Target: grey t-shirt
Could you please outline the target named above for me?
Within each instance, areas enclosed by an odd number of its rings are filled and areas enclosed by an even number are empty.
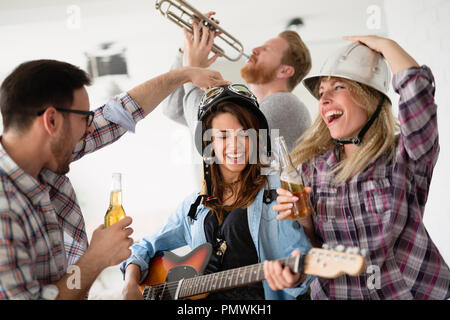
[[[292,151],[296,145],[296,141],[311,124],[311,118],[309,112],[306,107],[295,95],[290,92],[279,92],[268,96],[260,102],[260,108],[268,120],[269,128],[271,129],[279,129],[279,135],[284,137],[289,151]]]
[[[290,92],[279,92],[268,96],[260,102],[260,108],[266,117],[269,125],[269,130],[278,129],[280,136],[284,136],[287,146],[290,151],[295,147],[297,140],[311,124],[311,118],[308,109],[295,95]],[[169,118],[181,124],[187,125],[190,129],[193,136],[197,120],[198,106],[204,92],[190,82],[179,87],[173,92],[162,102],[163,114]],[[173,70],[182,66],[182,56],[179,52],[171,69]],[[271,134],[272,140],[275,134]]]

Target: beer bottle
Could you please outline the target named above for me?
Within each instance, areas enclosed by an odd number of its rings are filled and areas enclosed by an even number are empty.
[[[283,189],[290,191],[293,195],[300,199],[293,204],[292,212],[290,217],[295,219],[296,218],[303,217],[307,216],[311,214],[311,210],[309,204],[308,195],[304,189],[301,176],[297,170],[292,163],[285,141],[284,137],[282,135],[276,139],[276,143],[278,146],[278,152],[280,168],[280,178],[281,184]]]
[[[110,197],[110,204],[108,209],[105,215],[105,221],[104,223],[105,227],[108,227],[122,219],[126,216],[124,210],[122,206],[122,196],[121,177],[121,173],[112,173],[112,181]]]

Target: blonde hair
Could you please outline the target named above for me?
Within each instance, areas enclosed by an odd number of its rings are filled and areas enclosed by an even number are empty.
[[[357,152],[352,153],[349,157],[340,160],[337,166],[333,169],[332,174],[336,174],[334,181],[335,184],[339,184],[349,180],[358,173],[362,171],[371,163],[384,154],[390,161],[394,155],[396,142],[396,133],[399,129],[399,125],[397,120],[392,113],[391,104],[388,99],[385,99],[381,108],[380,113],[362,139],[362,143],[358,148]],[[327,126],[319,114],[310,128],[305,131],[303,135],[299,138],[299,143],[292,152],[291,156],[295,166],[310,160],[335,146]],[[381,93],[374,89],[351,80],[339,78],[347,87],[350,92],[353,99],[359,106],[366,110],[369,118],[374,113],[381,97]],[[322,78],[317,83],[315,90],[317,92]]]

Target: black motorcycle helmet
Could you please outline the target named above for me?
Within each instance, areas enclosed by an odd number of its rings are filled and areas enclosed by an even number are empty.
[[[239,84],[232,84],[230,85],[225,85],[213,88],[207,91],[203,96],[200,103],[198,113],[198,121],[196,125],[194,139],[196,148],[200,155],[203,156],[203,135],[206,129],[204,126],[203,120],[214,110],[214,106],[223,101],[231,101],[241,106],[245,107],[253,114],[257,117],[261,124],[261,128],[267,130],[267,140],[265,146],[267,150],[267,154],[270,158],[271,152],[271,147],[269,130],[269,126],[266,118],[260,109],[256,98],[250,90],[245,85]]]
[[[203,159],[203,168],[204,178],[202,190],[196,201],[192,204],[188,215],[193,219],[195,219],[196,210],[202,199],[207,201],[215,198],[211,193],[211,179],[210,174],[211,158],[204,154],[204,149],[203,136],[206,130],[206,126],[204,122],[207,116],[213,112],[215,106],[224,101],[230,101],[248,109],[253,114],[257,117],[261,125],[261,129],[265,129],[267,133],[267,139],[264,140],[264,149],[269,160],[271,156],[271,145],[269,127],[266,117],[261,111],[258,104],[257,99],[254,95],[245,85],[239,84],[231,84],[212,88],[205,93],[201,100],[198,111],[198,121],[195,128],[194,135],[194,140],[196,149]]]

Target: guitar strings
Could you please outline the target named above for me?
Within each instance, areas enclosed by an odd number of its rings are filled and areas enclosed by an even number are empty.
[[[161,300],[166,300],[163,298],[170,298],[170,294],[178,287],[181,279],[180,280],[167,283],[163,283],[151,286],[146,287],[145,289],[149,288],[148,289],[147,296],[149,296],[151,291],[152,290],[157,293],[160,291],[164,290],[164,292]],[[204,278],[204,282],[209,281],[205,278],[212,278],[216,277],[227,278],[225,275],[228,273],[233,274],[235,269],[225,270],[220,272],[204,275],[199,275]],[[258,264],[254,264],[248,266],[240,267],[241,272],[246,271],[250,269],[256,268],[260,268],[263,266],[263,262]],[[285,264],[289,263],[292,258],[279,259],[279,261]],[[196,280],[197,276],[192,278],[187,278],[183,281]],[[206,292],[201,292],[196,294],[196,295],[205,293]],[[148,298],[145,295],[144,298]],[[198,289],[198,284],[196,286]]]
[[[162,283],[157,285],[151,286],[150,285],[149,291],[150,291],[152,287],[156,292],[164,290],[163,297],[166,297],[172,292],[170,291],[176,289],[179,285],[180,279],[179,281],[175,281],[167,283]],[[200,276],[204,277],[202,282],[207,283],[205,282],[211,279],[208,279],[209,278],[217,277],[226,278],[225,274],[229,273],[232,274],[232,269],[228,269],[230,270],[227,270],[211,274],[203,275]],[[254,265],[247,266],[240,268],[242,272],[257,267],[261,268],[262,264],[256,264]],[[195,281],[197,277],[192,277],[194,278],[187,278],[183,281],[187,281],[191,280]],[[193,284],[198,288],[198,283],[197,285]],[[201,292],[197,294],[202,294]]]

